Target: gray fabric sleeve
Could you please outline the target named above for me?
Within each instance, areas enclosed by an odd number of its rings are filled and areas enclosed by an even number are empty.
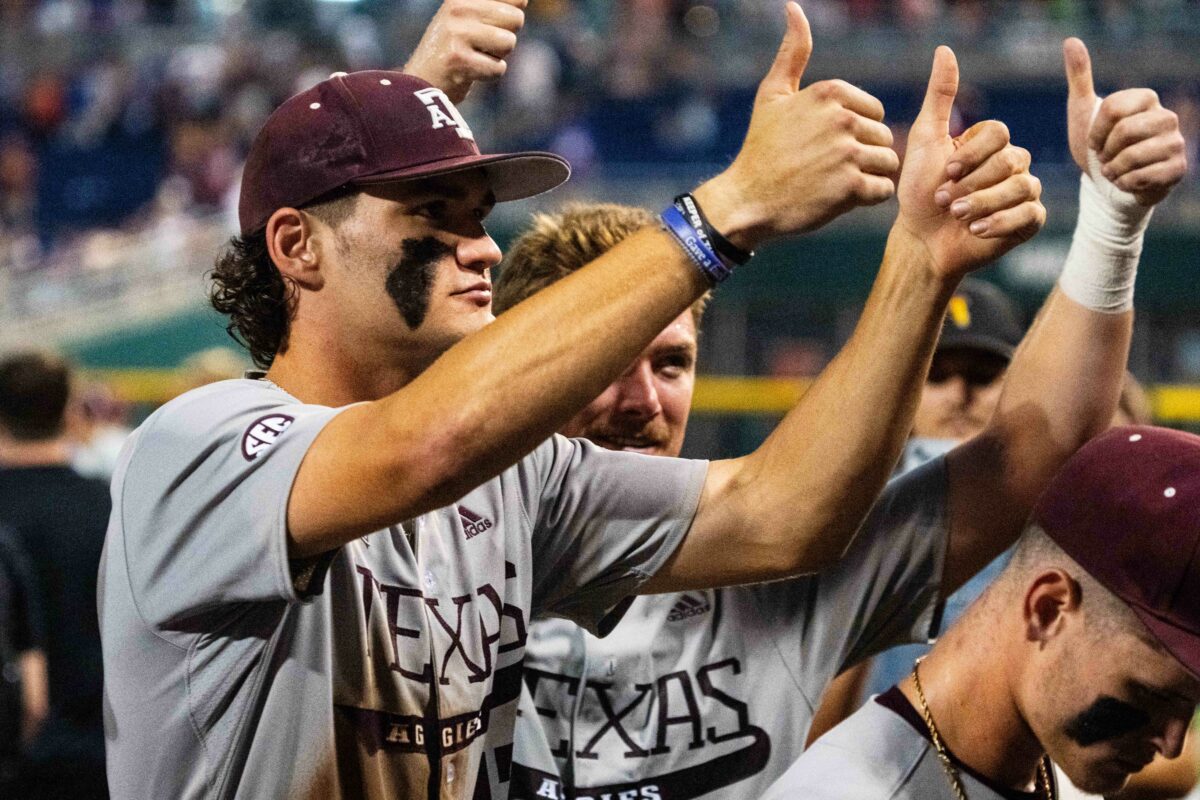
[[[707,472],[707,462],[606,451],[584,440],[553,436],[524,462],[538,473],[522,478],[539,482],[523,491],[533,529],[532,546],[534,562],[533,608],[535,613],[565,617],[599,635],[606,635],[619,620],[638,586],[655,573],[675,550],[689,528],[696,511]]]
[[[197,613],[231,604],[269,600],[298,601],[287,553],[286,511],[292,483],[311,442],[340,409],[303,405],[274,390],[241,381],[198,390],[163,408],[139,431],[121,479],[116,508],[127,555],[132,594],[144,621],[158,630],[186,628],[186,620]]]
[[[928,749],[924,740],[909,724],[872,700],[808,748],[762,796],[762,800],[891,800],[944,797],[949,788],[936,760],[933,785],[924,785],[916,774]]]
[[[798,662],[814,701],[824,690],[826,681],[844,669],[877,652],[899,644],[927,641],[938,632],[942,599],[940,589],[949,534],[947,508],[948,483],[945,458],[940,457],[889,482],[840,563],[812,578],[769,585],[759,604],[776,606],[774,612],[766,612],[784,626],[800,627],[784,640],[799,645]]]

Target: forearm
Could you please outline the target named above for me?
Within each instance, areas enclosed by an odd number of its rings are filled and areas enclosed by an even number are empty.
[[[1144,229],[1151,212],[1128,196],[1122,197],[1106,180],[1098,184],[1085,177],[1081,182],[1079,218],[1063,275],[1012,359],[996,411],[986,430],[975,440],[949,455],[951,542],[942,586],[952,591],[1016,540],[1041,492],[1068,457],[1094,435],[1108,428],[1116,407],[1127,361],[1132,327],[1133,289]]]
[[[32,740],[40,728],[48,713],[49,707],[47,665],[44,653],[38,649],[31,649],[20,654],[18,662],[21,679],[22,709],[21,739],[27,743]]]
[[[1087,309],[1055,288],[1013,358],[995,415],[981,436],[950,455],[952,533],[944,583],[947,592],[961,584],[1016,540],[1040,493],[1068,457],[1093,436],[1107,428],[1115,411],[1125,368],[1132,327],[1132,312],[1108,313]]]
[[[348,409],[331,422],[310,450],[293,490],[288,515],[294,558],[318,554],[363,534],[445,505],[509,467],[547,438],[621,373],[650,341],[710,286],[670,235],[655,228],[638,232],[589,265],[518,304],[487,327],[455,344],[407,386],[382,400]],[[317,501],[322,483],[349,474],[357,475],[355,482],[340,482],[342,496],[336,504]],[[397,449],[395,442],[408,442],[412,445]]]
[[[821,569],[839,559],[890,475],[908,432],[954,280],[932,274],[924,246],[895,229],[889,240],[880,271],[858,325],[846,346],[762,446],[741,460],[713,463],[693,532],[710,525],[733,534],[724,538],[738,559],[727,559],[722,584],[768,579]]]
[[[1085,308],[1055,288],[1016,353],[1008,371],[995,415],[984,434],[1001,440],[1016,474],[1012,477],[1021,491],[1013,498],[1031,507],[1042,487],[1066,457],[1093,436],[1108,428],[1116,408],[1127,361],[1134,312],[1108,313]]]
[[[796,566],[805,571],[819,568],[839,559],[891,473],[908,434],[953,284],[927,270],[927,252],[916,242],[893,231],[878,277],[858,325],[847,345],[759,450],[750,456],[749,472],[757,477],[747,487],[758,503],[776,495],[778,506],[762,512],[760,524],[766,525],[766,517],[780,518],[779,508],[791,508],[804,524],[785,527],[778,532],[786,546],[801,557]]]

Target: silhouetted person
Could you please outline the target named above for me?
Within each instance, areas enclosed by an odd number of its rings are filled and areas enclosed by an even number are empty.
[[[50,708],[45,723],[28,747],[29,765],[23,797],[107,798],[101,709],[102,664],[96,606],[97,572],[111,505],[106,483],[79,475],[71,467],[72,450],[66,431],[71,389],[70,369],[63,360],[50,354],[31,352],[10,355],[0,360],[0,523],[14,532],[31,561],[46,620],[46,648]]]

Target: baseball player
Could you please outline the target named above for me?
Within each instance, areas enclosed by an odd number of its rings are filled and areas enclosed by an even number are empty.
[[[247,156],[240,201],[241,232],[214,270],[213,298],[266,374],[193,390],[159,409],[132,435],[116,474],[99,598],[105,662],[109,775],[114,797],[271,797],[468,798],[499,796],[506,780],[528,623],[534,614],[556,614],[603,633],[621,617],[633,592],[679,590],[784,577],[836,563],[882,487],[903,440],[947,300],[962,275],[1030,237],[1044,221],[1038,185],[1001,125],[982,124],[957,143],[946,132],[957,74],[952,52],[939,48],[921,136],[911,140],[897,224],[861,324],[831,368],[763,446],[745,458],[709,463],[610,452],[551,434],[625,368],[652,339],[761,242],[785,233],[811,230],[851,208],[889,198],[897,162],[878,100],[841,81],[798,86],[812,46],[806,20],[793,2],[779,56],[761,84],[744,147],[729,168],[663,213],[664,229],[645,230],[493,324],[489,272],[501,255],[482,225],[493,204],[548,190],[568,177],[564,161],[546,153],[481,155],[465,120],[442,91],[402,72],[341,73],[288,100],[269,117]],[[935,196],[949,175],[974,211],[968,221],[953,215]]]
[[[788,798],[878,800],[885,798],[997,800],[1020,797],[1050,800],[1074,791],[1064,778],[1085,791],[1108,797],[1155,756],[1177,757],[1200,697],[1200,576],[1198,568],[1200,437],[1157,427],[1118,427],[1091,442],[1070,459],[1041,498],[1006,570],[900,685],[879,696],[813,745],[764,796],[769,800]]]
[[[1057,796],[1059,787],[1113,793],[1157,753],[1177,757],[1200,690],[1200,683],[1163,705],[1164,688],[1142,691],[1170,673],[1188,677],[1200,664],[1175,648],[1182,635],[1196,636],[1200,626],[1191,578],[1173,584],[1194,548],[1185,539],[1195,536],[1195,523],[1170,510],[1191,501],[1187,487],[1173,488],[1200,465],[1198,439],[1149,428],[1122,428],[1085,447],[1058,475],[1041,500],[1008,567],[899,685],[876,698],[814,744],[764,796],[771,798],[976,798]],[[1076,293],[1072,270],[1085,260],[1110,276],[1097,284],[1110,288],[1092,296],[1094,306],[1112,307],[1118,286],[1131,286],[1140,239],[1152,207],[1187,169],[1175,119],[1148,89],[1124,90],[1101,100],[1095,95],[1087,50],[1078,39],[1063,44],[1069,88],[1068,120],[1072,154],[1082,170],[1079,221],[1059,289]],[[1070,779],[1056,780],[1045,753]],[[1132,648],[1132,640],[1152,643],[1150,654]],[[1081,634],[1094,642],[1090,652],[1079,648]],[[976,440],[953,452],[973,451]],[[1153,574],[1173,575],[1156,584]]]
[[[802,751],[816,702],[839,670],[880,649],[934,635],[942,599],[1018,536],[1036,497],[1070,452],[1069,445],[1107,427],[1122,383],[1130,327],[1129,296],[1097,298],[1079,289],[1081,267],[1095,284],[1113,277],[1096,254],[1121,257],[1123,270],[1136,264],[1141,236],[1118,249],[1087,216],[1114,213],[1114,202],[1095,198],[1088,189],[1072,261],[1013,360],[1001,395],[973,442],[948,455],[921,458],[916,472],[892,482],[842,562],[820,574],[763,585],[638,597],[613,631],[602,640],[566,620],[536,621],[530,630],[510,792],[513,798],[758,798]],[[670,323],[626,371],[560,430],[611,448],[678,456],[684,436],[693,385],[697,335],[703,306],[699,303]],[[597,205],[541,217],[512,247],[498,282],[497,307],[503,312],[655,221],[641,209]],[[951,303],[938,349],[944,353],[970,345],[1002,356],[1002,370],[1022,335],[1014,313],[990,287],[966,284]],[[1151,203],[1183,175],[1172,115],[1152,108],[1135,113],[1128,109],[1101,121],[1123,132],[1133,120],[1149,129],[1128,144],[1147,145],[1166,168],[1139,191]],[[1121,93],[1109,105],[1145,96]],[[1145,220],[1149,210],[1125,209]],[[1128,291],[1130,274],[1116,282]],[[930,424],[925,433],[946,432]]]

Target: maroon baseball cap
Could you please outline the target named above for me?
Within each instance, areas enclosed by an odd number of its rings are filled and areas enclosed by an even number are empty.
[[[561,185],[571,175],[567,161],[552,153],[534,152],[481,155],[469,126],[443,92],[418,78],[395,71],[363,71],[336,74],[286,101],[270,115],[252,145],[244,168],[239,206],[239,221],[243,236],[260,230],[279,207],[299,207],[343,186],[379,184],[482,168],[498,201],[523,199]]]
[[[1041,497],[1032,517],[1050,537],[1094,578],[1130,606],[1158,641],[1192,673],[1200,678],[1200,436],[1152,426],[1128,426],[1113,429],[1091,441],[1069,459]]]

